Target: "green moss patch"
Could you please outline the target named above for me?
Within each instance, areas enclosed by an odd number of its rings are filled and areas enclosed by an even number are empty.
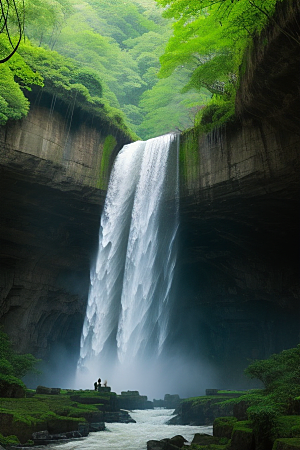
[[[111,135],[108,135],[105,139],[103,146],[101,161],[100,168],[99,180],[97,186],[99,188],[105,190],[107,189],[108,185],[109,178],[111,165],[111,157],[112,153],[116,146],[117,142],[115,137]]]
[[[20,444],[20,442],[16,435],[12,435],[4,437],[0,432],[0,445],[3,446],[11,446]]]
[[[116,393],[108,393],[82,392],[77,391],[78,396],[74,393],[71,395],[66,394],[54,395],[35,395],[28,398],[1,398],[0,417],[1,430],[4,436],[16,435],[19,440],[23,443],[30,439],[33,432],[46,429],[52,434],[60,433],[77,430],[79,422],[90,422],[88,423],[103,421],[104,410],[111,410],[116,397]]]
[[[254,447],[254,435],[253,431],[250,427],[250,423],[247,421],[239,421],[241,422],[236,422],[236,424],[234,425],[232,433],[231,438],[230,450],[239,450],[243,447],[243,450],[252,450]]]
[[[300,450],[300,438],[281,438],[276,440],[273,446],[273,450]]]
[[[217,437],[225,437],[229,439],[231,438],[231,435],[234,427],[237,421],[238,420],[234,417],[219,417],[214,420],[213,427],[213,435]]]

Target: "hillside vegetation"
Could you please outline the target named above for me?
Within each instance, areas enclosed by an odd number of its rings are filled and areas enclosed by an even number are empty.
[[[116,0],[109,2],[102,0],[25,0],[25,41],[20,46],[17,53],[6,63],[1,65],[0,100],[0,123],[5,124],[8,119],[19,119],[28,113],[29,103],[23,93],[34,84],[55,94],[64,96],[71,105],[75,104],[87,109],[98,116],[107,115],[111,121],[125,129],[131,128],[135,134],[145,139],[172,131],[181,130],[200,124],[204,132],[235,119],[235,97],[244,68],[243,57],[255,38],[269,22],[275,27],[279,26],[274,18],[276,4],[290,0],[271,0],[264,2],[257,0],[158,0]],[[0,43],[0,57],[8,54],[11,45],[3,28]],[[18,32],[15,10],[11,9],[8,14],[10,35]],[[17,2],[20,14],[23,10],[23,2]],[[288,38],[297,40],[291,31]]]

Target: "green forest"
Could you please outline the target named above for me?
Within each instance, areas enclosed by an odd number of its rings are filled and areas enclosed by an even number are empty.
[[[243,57],[247,48],[251,47],[253,39],[272,18],[277,1],[245,0],[112,0],[108,2],[104,0],[18,0],[15,7],[3,12],[2,16],[7,18],[7,26],[2,25],[0,37],[0,57],[4,58],[19,41],[18,24],[22,22],[23,30],[22,37],[16,53],[6,62],[0,65],[0,124],[4,124],[10,119],[17,120],[26,115],[29,109],[29,102],[25,93],[32,89],[42,89],[101,117],[103,114],[113,122],[131,131],[132,135],[146,139],[172,131],[180,131],[200,124],[205,131],[232,120],[235,115],[234,104],[240,76],[243,71]]]

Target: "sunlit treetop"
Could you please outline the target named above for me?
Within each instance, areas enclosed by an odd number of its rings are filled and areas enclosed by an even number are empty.
[[[174,32],[161,59],[161,66],[160,76],[167,77],[180,66],[189,67],[193,72],[187,87],[199,89],[204,86],[213,93],[222,93],[230,91],[232,85],[237,81],[238,69],[244,50],[256,33],[260,32],[273,15],[277,1],[273,0],[264,1],[260,0],[155,0],[165,8],[164,15],[176,19],[173,26]]]

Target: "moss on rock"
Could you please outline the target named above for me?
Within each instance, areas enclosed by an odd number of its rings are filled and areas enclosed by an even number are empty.
[[[300,438],[280,438],[275,441],[272,450],[300,450]]]
[[[214,420],[213,427],[213,435],[217,437],[225,437],[229,439],[231,438],[231,435],[234,427],[237,421],[238,420],[234,417],[219,417]]]
[[[107,135],[105,139],[103,146],[100,167],[99,179],[98,182],[97,187],[101,189],[106,190],[108,186],[111,165],[112,163],[112,158],[111,158],[113,151],[117,145],[117,141],[115,137],[111,135]]]

